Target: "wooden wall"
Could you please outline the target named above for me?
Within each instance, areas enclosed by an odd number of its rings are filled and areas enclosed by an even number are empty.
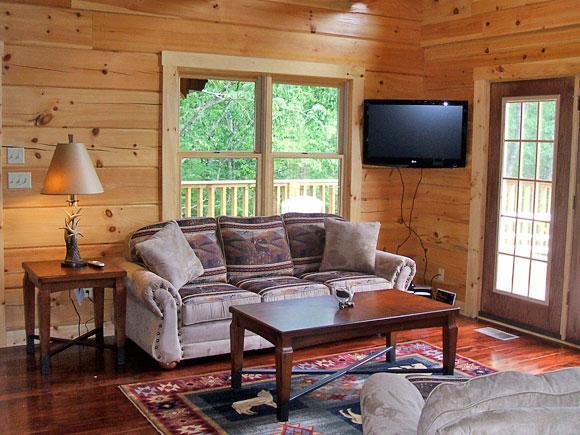
[[[66,140],[68,132],[87,145],[105,189],[105,194],[81,197],[84,210],[82,252],[85,257],[121,255],[125,238],[133,228],[158,220],[160,215],[160,78],[159,56],[160,50],[177,50],[354,64],[366,66],[365,98],[421,98],[423,90],[423,51],[420,46],[421,8],[414,0],[371,0],[364,3],[341,0],[170,0],[166,1],[118,0],[17,0],[0,3],[0,37],[6,44],[3,60],[4,146],[13,145],[26,147],[26,165],[6,166],[4,151],[2,171],[32,171],[32,190],[7,190],[4,182],[5,291],[0,290],[0,346],[23,343],[23,314],[21,290],[21,261],[64,257],[62,231],[64,198],[39,195],[40,189],[55,144]],[[397,174],[385,169],[364,169],[363,218],[383,221],[381,246],[391,248],[395,239],[404,237],[403,227],[397,220],[399,191]],[[53,299],[53,335],[76,334],[76,316],[66,293],[59,293]],[[419,201],[433,201],[427,184],[420,192]],[[91,319],[89,302],[82,305],[83,322]],[[416,174],[409,172],[404,175],[411,183]],[[418,225],[425,225],[425,217],[419,216]],[[411,244],[404,253],[414,254]],[[454,194],[452,185],[446,199]],[[437,189],[442,181],[433,182]]]
[[[426,98],[472,100],[474,92],[473,69],[477,67],[488,67],[492,70],[502,71],[503,66],[509,64],[580,56],[580,0],[422,0],[421,44],[424,49],[425,69],[424,94]],[[424,188],[419,190],[419,197],[424,196],[417,206],[418,232],[424,236],[429,253],[429,265],[428,278],[436,274],[439,267],[445,268],[445,282],[440,286],[458,291],[458,299],[464,302],[468,245],[471,163],[467,168],[452,170],[428,170]]]

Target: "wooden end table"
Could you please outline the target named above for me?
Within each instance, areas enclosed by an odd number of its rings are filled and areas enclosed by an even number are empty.
[[[230,329],[231,351],[231,383],[234,390],[240,389],[242,384],[242,374],[276,374],[276,390],[277,417],[279,421],[288,421],[289,402],[319,388],[348,373],[373,374],[373,369],[359,370],[358,368],[382,355],[390,362],[395,362],[395,344],[392,331],[434,327],[441,327],[443,334],[443,367],[424,369],[409,369],[393,368],[381,371],[400,373],[436,373],[453,374],[455,365],[457,330],[456,315],[460,308],[397,290],[382,290],[355,294],[354,307],[340,310],[335,296],[327,296],[234,306],[230,307],[232,321]],[[378,333],[386,333],[386,347],[341,370],[292,369],[293,349],[360,337],[371,336]],[[275,345],[275,369],[243,369],[244,332],[247,328]],[[318,374],[327,376],[291,396],[291,374]]]
[[[123,365],[125,360],[124,348],[125,340],[126,293],[124,281],[126,276],[126,271],[113,264],[106,263],[105,268],[97,268],[89,266],[82,268],[70,268],[62,267],[60,261],[42,261],[38,262],[24,262],[22,266],[24,270],[23,286],[25,317],[26,345],[28,353],[34,354],[34,339],[40,339],[40,352],[41,370],[43,374],[50,374],[50,357],[74,345],[82,345],[112,347],[104,344],[103,326],[104,318],[104,288],[112,288],[114,292],[114,307],[117,365]],[[77,288],[93,288],[95,329],[84,334],[72,340],[50,337],[50,293],[68,290]],[[39,335],[35,335],[35,288],[38,288],[38,305]],[[52,350],[50,348],[50,341],[57,343],[64,343],[64,345]],[[96,339],[96,344],[86,340],[94,335]]]

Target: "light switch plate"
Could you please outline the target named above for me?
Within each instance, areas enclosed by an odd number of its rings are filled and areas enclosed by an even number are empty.
[[[31,172],[8,172],[8,189],[27,189],[31,188]]]
[[[7,147],[7,164],[13,165],[16,164],[24,164],[25,162],[25,149],[22,147]]]

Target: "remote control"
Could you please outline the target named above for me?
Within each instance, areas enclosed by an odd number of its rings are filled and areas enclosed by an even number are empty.
[[[95,260],[91,260],[93,261],[88,261],[87,264],[89,264],[91,266],[99,268],[103,268],[105,265],[105,263]]]

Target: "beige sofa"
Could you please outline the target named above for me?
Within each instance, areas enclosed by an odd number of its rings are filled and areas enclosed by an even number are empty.
[[[580,368],[570,368],[540,375],[533,375],[516,372],[503,372],[472,379],[464,383],[444,383],[437,386],[425,401],[414,385],[403,376],[383,373],[371,376],[364,384],[361,396],[363,431],[364,435],[393,434],[508,434],[512,435],[557,434],[580,434]]]
[[[167,369],[174,367],[180,360],[229,353],[230,306],[295,298],[303,298],[331,294],[336,285],[347,282],[357,291],[370,291],[388,288],[407,289],[415,273],[415,262],[409,258],[376,250],[375,274],[350,271],[319,271],[325,241],[324,220],[328,218],[342,219],[334,215],[290,213],[280,216],[241,218],[230,217],[185,219],[176,221],[204,268],[204,274],[178,290],[167,281],[144,268],[134,246],[159,231],[166,223],[151,225],[137,231],[130,237],[125,267],[128,271],[127,336]],[[244,343],[247,350],[273,346],[268,341],[248,332]]]

